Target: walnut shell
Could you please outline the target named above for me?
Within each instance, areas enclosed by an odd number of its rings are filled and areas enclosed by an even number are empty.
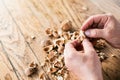
[[[47,40],[45,40],[41,41],[41,44],[43,47],[48,46],[53,44],[53,42],[49,39]]]
[[[63,46],[59,46],[57,51],[59,51],[57,52],[62,54],[64,51],[64,47]]]
[[[25,69],[25,73],[27,76],[31,76],[33,73],[37,72],[37,68],[30,67]]]
[[[54,45],[60,47],[58,46],[62,46],[65,42],[64,38],[61,38],[54,40]]]
[[[46,34],[50,37],[53,36],[52,32],[54,31],[50,28],[48,28],[45,30]]]
[[[56,72],[58,69],[59,68],[52,67],[48,69],[50,70],[46,71],[49,73],[53,73],[52,74]]]
[[[54,63],[54,67],[58,68],[62,68],[63,67],[63,63],[61,61],[57,61]]]
[[[39,79],[42,80],[46,80],[45,75],[44,71],[43,73],[42,71],[39,75]]]
[[[43,50],[47,52],[51,51],[51,49],[52,51],[54,46],[52,45],[50,45],[43,48]]]
[[[29,65],[29,67],[33,68],[37,68],[38,66],[38,64],[33,61],[33,63],[32,61]]]
[[[69,32],[63,32],[61,36],[66,40],[70,40],[71,38],[71,33]]]
[[[56,31],[55,29],[52,33],[52,34],[54,38],[58,38],[59,36],[57,29]]]
[[[86,37],[84,33],[84,31],[80,30],[80,40],[83,41]]]
[[[63,31],[71,31],[72,27],[71,21],[68,20],[64,20],[61,24],[60,26]]]

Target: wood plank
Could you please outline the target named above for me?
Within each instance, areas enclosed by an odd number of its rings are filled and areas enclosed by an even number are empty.
[[[113,0],[96,0],[98,1],[94,0],[89,0],[91,1],[95,4],[103,11],[107,13],[112,13],[119,21],[120,19],[120,6],[119,6],[120,4],[118,2],[116,5],[115,1]],[[118,6],[117,4],[118,4],[119,4]]]
[[[41,40],[45,37],[40,35],[44,35],[44,32],[43,33],[41,32],[40,34],[40,31],[36,31],[36,32],[32,30],[31,31],[27,28],[34,28],[37,30],[39,30],[39,29],[35,28],[34,24],[35,24],[34,21],[30,21],[27,17],[21,17],[21,16],[23,16],[22,14],[20,17],[19,16],[20,15],[16,13],[19,11],[20,11],[20,12],[24,9],[22,8],[18,10],[17,8],[13,8],[15,9],[10,10],[12,9],[7,9],[13,12],[11,13],[13,18],[14,18],[18,26],[19,24],[20,28],[19,26],[20,30],[24,33],[22,34],[26,36],[25,39],[28,35],[28,39],[31,35],[32,34],[26,34],[25,35],[24,30],[28,31],[27,30],[31,32],[32,33],[38,33],[33,35],[35,35],[36,38],[37,36],[36,41],[34,41],[31,43],[28,41],[29,43],[28,44],[32,49],[33,51],[34,49],[36,56],[37,54],[37,58],[41,61],[42,58],[44,58],[40,55],[45,55],[41,53],[39,54],[37,53],[41,52],[43,51],[41,49],[43,48],[39,48],[42,46],[37,45],[41,43],[39,42],[37,42],[37,39],[39,39],[39,41],[43,41]],[[7,6],[12,7],[10,6],[15,7],[16,5],[13,5],[9,3],[5,2],[7,5]],[[24,23],[24,22],[25,19],[27,21],[28,19],[28,23],[32,24],[31,25],[27,24],[27,25],[22,24]],[[21,7],[24,5],[24,3],[21,3],[22,5],[21,4],[20,6],[20,1],[18,5],[16,6]],[[15,17],[17,17],[21,18],[25,18],[24,19],[20,21],[16,19],[18,18]],[[28,12],[26,11],[30,12],[28,8],[23,8],[27,10],[24,11]],[[28,15],[30,18],[31,16],[34,17],[34,15]],[[15,1],[16,4],[18,3],[18,2]],[[37,50],[41,50],[42,51],[37,51]],[[22,26],[24,25],[24,29]],[[33,25],[33,27],[31,26],[32,25]],[[45,30],[41,30],[42,31],[43,31]],[[14,12],[15,10],[15,14]],[[37,24],[39,24],[38,22]],[[39,28],[41,29],[41,27]],[[13,1],[14,3],[14,0]]]
[[[35,77],[28,77],[25,75],[24,70],[28,65],[30,62],[34,61],[38,63],[39,63],[35,56],[25,41],[23,36],[19,30],[17,26],[12,18],[9,14],[11,14],[5,9],[7,8],[3,7],[4,10],[1,14],[1,18],[0,20],[2,20],[1,22],[0,35],[0,39],[4,48],[5,49],[1,49],[5,51],[4,55],[8,60],[9,58],[8,63],[10,60],[10,62],[12,66],[14,70],[15,68],[15,72],[18,78],[18,80],[22,80],[24,79],[31,80],[35,80],[39,77],[36,77],[37,76],[39,75],[37,74],[36,73]],[[4,4],[2,1],[0,5],[3,5]],[[7,72],[7,71],[8,70],[4,71]],[[9,73],[12,74],[12,72]]]
[[[5,51],[1,50],[3,49],[1,44],[1,40],[2,40],[6,39],[4,38],[6,34],[7,36],[9,33],[8,31],[7,33],[5,29],[7,29],[5,28],[10,29],[10,28],[11,27],[7,28],[9,24],[10,25],[11,24],[7,22],[9,21],[6,21],[6,18],[8,18],[6,11],[2,3],[1,2],[0,0],[0,80],[7,80],[8,77],[8,80],[9,80],[13,79],[18,80],[17,75],[16,73],[15,75],[15,70],[11,64],[10,59],[9,61],[7,56],[6,58]]]
[[[19,78],[21,79],[34,80],[38,79],[38,74],[37,74],[33,77],[30,78],[26,76],[25,77],[24,70],[31,61],[35,61],[40,64],[45,61],[44,60],[45,55],[43,50],[42,49],[42,45],[39,43],[43,40],[47,38],[47,37],[45,34],[44,30],[49,27],[54,27],[59,28],[60,22],[66,19],[67,19],[71,20],[74,27],[78,29],[81,26],[85,19],[91,15],[96,14],[103,13],[102,11],[97,8],[99,7],[97,7],[89,1],[85,0],[44,0],[18,0],[5,0],[0,3],[0,5],[4,5],[4,11],[1,15],[2,19],[1,17],[0,20],[3,20],[2,24],[3,28],[7,28],[4,30],[5,29],[0,29],[3,32],[0,32],[0,39],[2,42],[5,51],[9,56],[11,62],[16,70],[16,72]],[[106,49],[102,50],[104,51],[102,52],[109,53],[108,57],[109,56],[114,53],[117,55],[117,58],[115,58],[109,57],[106,61],[102,63],[103,67],[104,75],[105,80],[113,80],[119,78],[118,76],[113,73],[119,74],[119,69],[120,65],[118,65],[119,59],[118,60],[120,51],[115,49],[114,49],[108,45],[107,45]],[[82,8],[83,7],[87,7],[88,9],[87,11],[83,11]],[[30,37],[35,35],[36,39],[34,39],[34,40]],[[7,57],[4,52],[3,56]],[[115,5],[114,3],[114,7],[119,8]],[[118,15],[118,13],[115,13],[115,15]],[[116,65],[114,66],[109,66],[111,65]],[[104,3],[105,4],[104,2],[102,5],[102,7]],[[9,63],[8,61],[5,62]],[[12,72],[9,73],[13,74]],[[105,10],[107,9],[106,7]]]
[[[3,54],[5,54],[3,50],[2,49],[1,51],[2,47],[0,44],[0,52],[1,50],[0,54],[0,80],[10,80],[15,79],[13,80],[18,80],[17,75],[17,73],[16,75],[14,69],[10,63],[10,61],[8,61],[7,57]]]

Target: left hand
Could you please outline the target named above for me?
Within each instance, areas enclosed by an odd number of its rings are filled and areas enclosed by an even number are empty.
[[[72,72],[77,75],[78,79],[81,80],[103,80],[102,74],[100,61],[95,50],[94,49],[91,43],[86,39],[84,39],[82,45],[83,43],[83,47],[84,51],[77,51],[76,48],[81,48],[80,46],[80,42],[79,44],[76,40],[68,43],[65,45],[64,56],[65,60],[65,64],[71,72]]]

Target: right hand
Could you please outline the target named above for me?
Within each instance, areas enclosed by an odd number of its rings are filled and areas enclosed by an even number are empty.
[[[94,38],[102,38],[104,39],[114,47],[116,48],[120,48],[120,24],[115,18],[115,17],[110,14],[97,14],[99,15],[95,15],[88,18],[83,24],[81,28],[84,32],[85,30],[85,34],[87,37]]]

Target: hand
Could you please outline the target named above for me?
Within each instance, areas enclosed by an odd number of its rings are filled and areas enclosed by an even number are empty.
[[[81,48],[80,45],[77,40],[75,41],[70,42],[65,45],[64,56],[65,60],[65,64],[68,68],[68,69],[74,73],[79,79],[80,80],[103,80],[102,75],[101,69],[101,65],[98,57],[97,54],[92,45],[87,39],[84,39],[82,45],[83,43],[83,49],[85,50],[81,51],[77,51],[76,48],[79,49],[77,48]]]
[[[113,47],[118,48],[120,48],[120,23],[110,14],[98,14],[100,15],[96,15],[92,16],[85,21],[81,28],[84,32],[85,31],[86,36],[93,38],[102,38],[108,41],[108,43],[110,43]]]

